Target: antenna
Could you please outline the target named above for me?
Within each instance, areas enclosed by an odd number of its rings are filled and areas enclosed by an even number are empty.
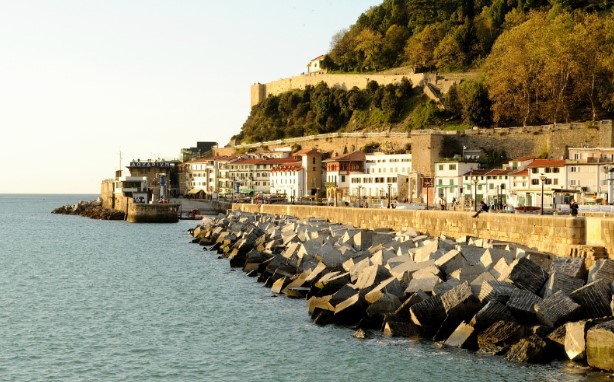
[[[122,160],[122,154],[121,149],[120,147],[119,154],[119,169],[121,172]]]

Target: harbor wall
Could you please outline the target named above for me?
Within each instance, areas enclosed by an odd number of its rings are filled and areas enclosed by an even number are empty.
[[[133,199],[114,192],[113,179],[102,180],[100,197],[104,208],[111,209],[124,212],[128,222],[145,223],[173,223],[178,222],[181,204],[173,203],[158,203],[152,204],[134,203]]]
[[[321,206],[289,205],[269,205],[234,204],[231,208],[247,212],[294,216],[298,218],[321,217],[335,223],[346,224],[366,229],[387,228],[398,230],[412,228],[431,236],[445,235],[455,238],[470,236],[516,243],[560,256],[578,256],[588,258],[598,258],[608,256],[614,260],[614,218],[590,218],[588,226],[586,217],[547,216],[526,214],[507,214],[485,213],[476,218],[472,218],[472,212],[425,210],[340,208]],[[594,230],[599,231],[599,235],[593,235]],[[587,227],[592,231],[587,234]]]
[[[178,222],[178,217],[181,204],[151,204],[135,203],[130,200],[128,202],[126,219],[128,222],[141,223],[174,223]]]

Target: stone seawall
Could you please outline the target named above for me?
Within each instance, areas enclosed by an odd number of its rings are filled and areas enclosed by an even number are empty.
[[[180,204],[143,204],[129,203],[126,220],[129,222],[140,223],[174,223],[178,222]]]
[[[594,246],[604,246],[609,257],[614,258],[614,219],[598,219],[591,224],[591,229],[599,229],[601,233],[601,242],[587,243],[587,227],[585,219],[559,216],[546,216],[523,214],[498,214],[494,213],[482,214],[477,218],[471,218],[472,214],[467,212],[413,210],[340,208],[317,206],[291,205],[262,205],[234,204],[233,209],[249,212],[258,212],[268,214],[295,216],[300,219],[311,217],[320,217],[336,223],[347,224],[366,229],[387,228],[401,230],[411,227],[432,236],[437,236],[442,234],[456,238],[463,236],[471,236],[517,243],[560,256],[574,256],[593,255],[586,248],[587,244]],[[596,257],[604,257],[604,253],[597,253]]]

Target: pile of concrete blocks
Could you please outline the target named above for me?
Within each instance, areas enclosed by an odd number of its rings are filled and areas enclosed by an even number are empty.
[[[354,328],[356,337],[364,338],[376,330],[388,336],[427,338],[447,346],[504,356],[510,361],[544,363],[557,358],[565,358],[603,370],[614,370],[614,319],[613,314],[614,260],[600,259],[588,270],[582,258],[563,258],[512,243],[497,242],[473,237],[431,237],[411,229],[396,233],[386,228],[371,230],[331,223],[319,218],[299,219],[293,217],[235,212],[208,220],[190,231],[194,241],[230,260],[231,267],[241,267],[249,276],[256,277],[275,294],[307,299],[308,312],[317,325],[337,324]]]

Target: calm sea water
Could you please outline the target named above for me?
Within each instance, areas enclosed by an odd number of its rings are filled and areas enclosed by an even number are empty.
[[[195,226],[195,221],[182,221],[176,224],[136,224],[51,214],[51,209],[82,200],[93,200],[96,195],[0,195],[0,381],[359,381],[610,381],[610,374],[592,372],[567,364],[540,366],[515,365],[497,357],[481,356],[460,350],[438,348],[431,343],[388,338],[377,335],[367,340],[354,339],[352,330],[335,326],[319,327],[311,322],[304,301],[272,296],[270,290],[238,270],[231,270],[228,262],[190,242],[187,230]]]

